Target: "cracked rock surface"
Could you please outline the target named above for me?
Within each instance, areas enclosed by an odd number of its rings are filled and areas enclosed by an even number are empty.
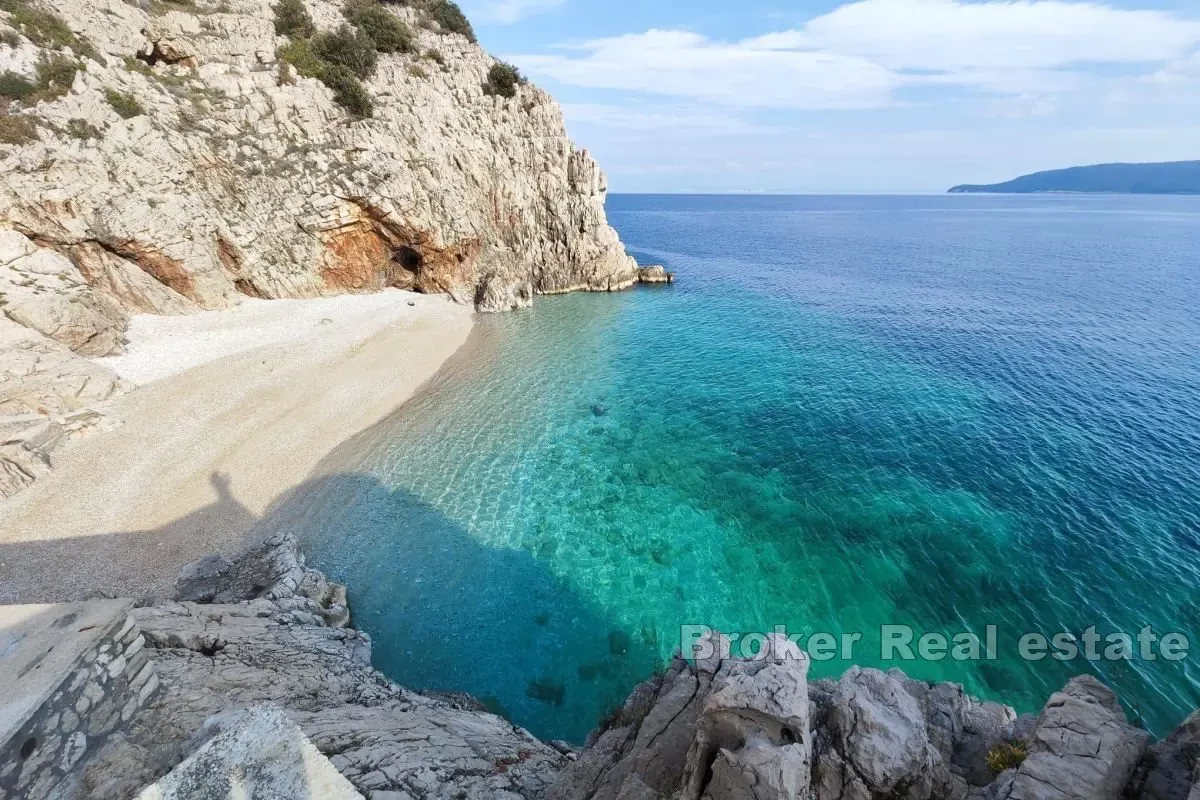
[[[1120,800],[1149,739],[1147,733],[1128,724],[1124,712],[1112,691],[1091,676],[1078,676],[1050,698],[1039,718],[1031,736],[1028,756],[1016,770],[1002,776],[994,795],[999,800]]]
[[[76,798],[126,798],[168,772],[222,727],[221,720],[263,704],[278,705],[363,796],[379,798],[540,798],[570,757],[503,719],[458,702],[420,695],[397,686],[370,666],[370,638],[364,633],[330,625],[329,606],[344,598],[344,591],[304,565],[294,539],[284,534],[267,541],[204,586],[227,603],[163,602],[133,611],[163,688],[154,701],[89,760],[74,788]],[[189,565],[179,581],[185,590],[195,591],[196,565]],[[243,582],[260,569],[261,582]],[[238,596],[238,586],[254,595]]]

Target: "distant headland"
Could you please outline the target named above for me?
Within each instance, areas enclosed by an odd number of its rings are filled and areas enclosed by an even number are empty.
[[[949,193],[1019,193],[1052,192],[1152,194],[1200,194],[1200,160],[1156,163],[1116,163],[1074,167],[1028,174],[1003,183],[984,185],[962,184],[949,189]]]

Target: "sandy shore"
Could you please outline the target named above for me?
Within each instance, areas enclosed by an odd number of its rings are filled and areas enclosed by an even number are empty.
[[[380,294],[299,301],[251,301],[234,310],[181,317],[137,317],[131,325],[128,354],[100,361],[141,387],[103,409],[120,427],[91,433],[55,454],[55,473],[0,506],[0,602],[32,602],[76,598],[98,588],[126,597],[168,593],[178,567],[207,552],[237,550],[245,533],[272,505],[284,501],[325,455],[342,442],[384,418],[414,393],[466,341],[472,326],[472,312],[441,297],[389,291]]]

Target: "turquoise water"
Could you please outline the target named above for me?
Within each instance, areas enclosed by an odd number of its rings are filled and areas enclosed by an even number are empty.
[[[1197,634],[1200,618],[1200,200],[1193,198],[1045,197],[617,197],[609,200],[610,219],[639,261],[664,263],[681,278],[676,286],[618,294],[540,298],[531,311],[481,318],[473,340],[420,396],[342,454],[346,466],[289,515],[304,522],[312,561],[350,585],[356,623],[374,636],[376,665],[409,687],[471,692],[538,735],[581,741],[598,717],[679,647],[679,625],[705,623],[735,631],[862,632],[853,661],[964,683],[969,691],[1032,711],[1071,674],[1092,671],[1117,688],[1133,716],[1160,732],[1200,703],[1199,655],[1181,661],[1029,662],[1017,658],[1016,639],[1025,632],[1158,630]],[[879,625],[912,624],[919,632],[1000,629],[996,661],[884,661],[878,648]],[[846,661],[816,663],[817,675],[839,674]]]

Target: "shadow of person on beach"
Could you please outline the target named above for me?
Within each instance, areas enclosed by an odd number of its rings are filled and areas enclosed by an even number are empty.
[[[81,599],[99,593],[111,596],[169,596],[175,573],[158,576],[148,585],[148,562],[180,566],[213,551],[211,532],[218,529],[239,532],[249,530],[258,519],[231,491],[231,475],[214,471],[208,480],[216,497],[203,507],[164,526],[149,530],[118,532],[81,537],[0,543],[0,603],[58,602]],[[48,520],[45,527],[53,528],[53,520]]]
[[[660,663],[655,637],[615,621],[553,573],[548,564],[526,550],[487,546],[460,525],[409,491],[385,486],[372,476],[339,474],[310,481],[255,526],[252,538],[257,540],[282,530],[296,533],[311,565],[349,586],[354,625],[373,635],[375,666],[400,683],[414,689],[467,692],[492,709],[543,737],[582,742],[602,711],[616,706],[636,683],[651,675]]]

